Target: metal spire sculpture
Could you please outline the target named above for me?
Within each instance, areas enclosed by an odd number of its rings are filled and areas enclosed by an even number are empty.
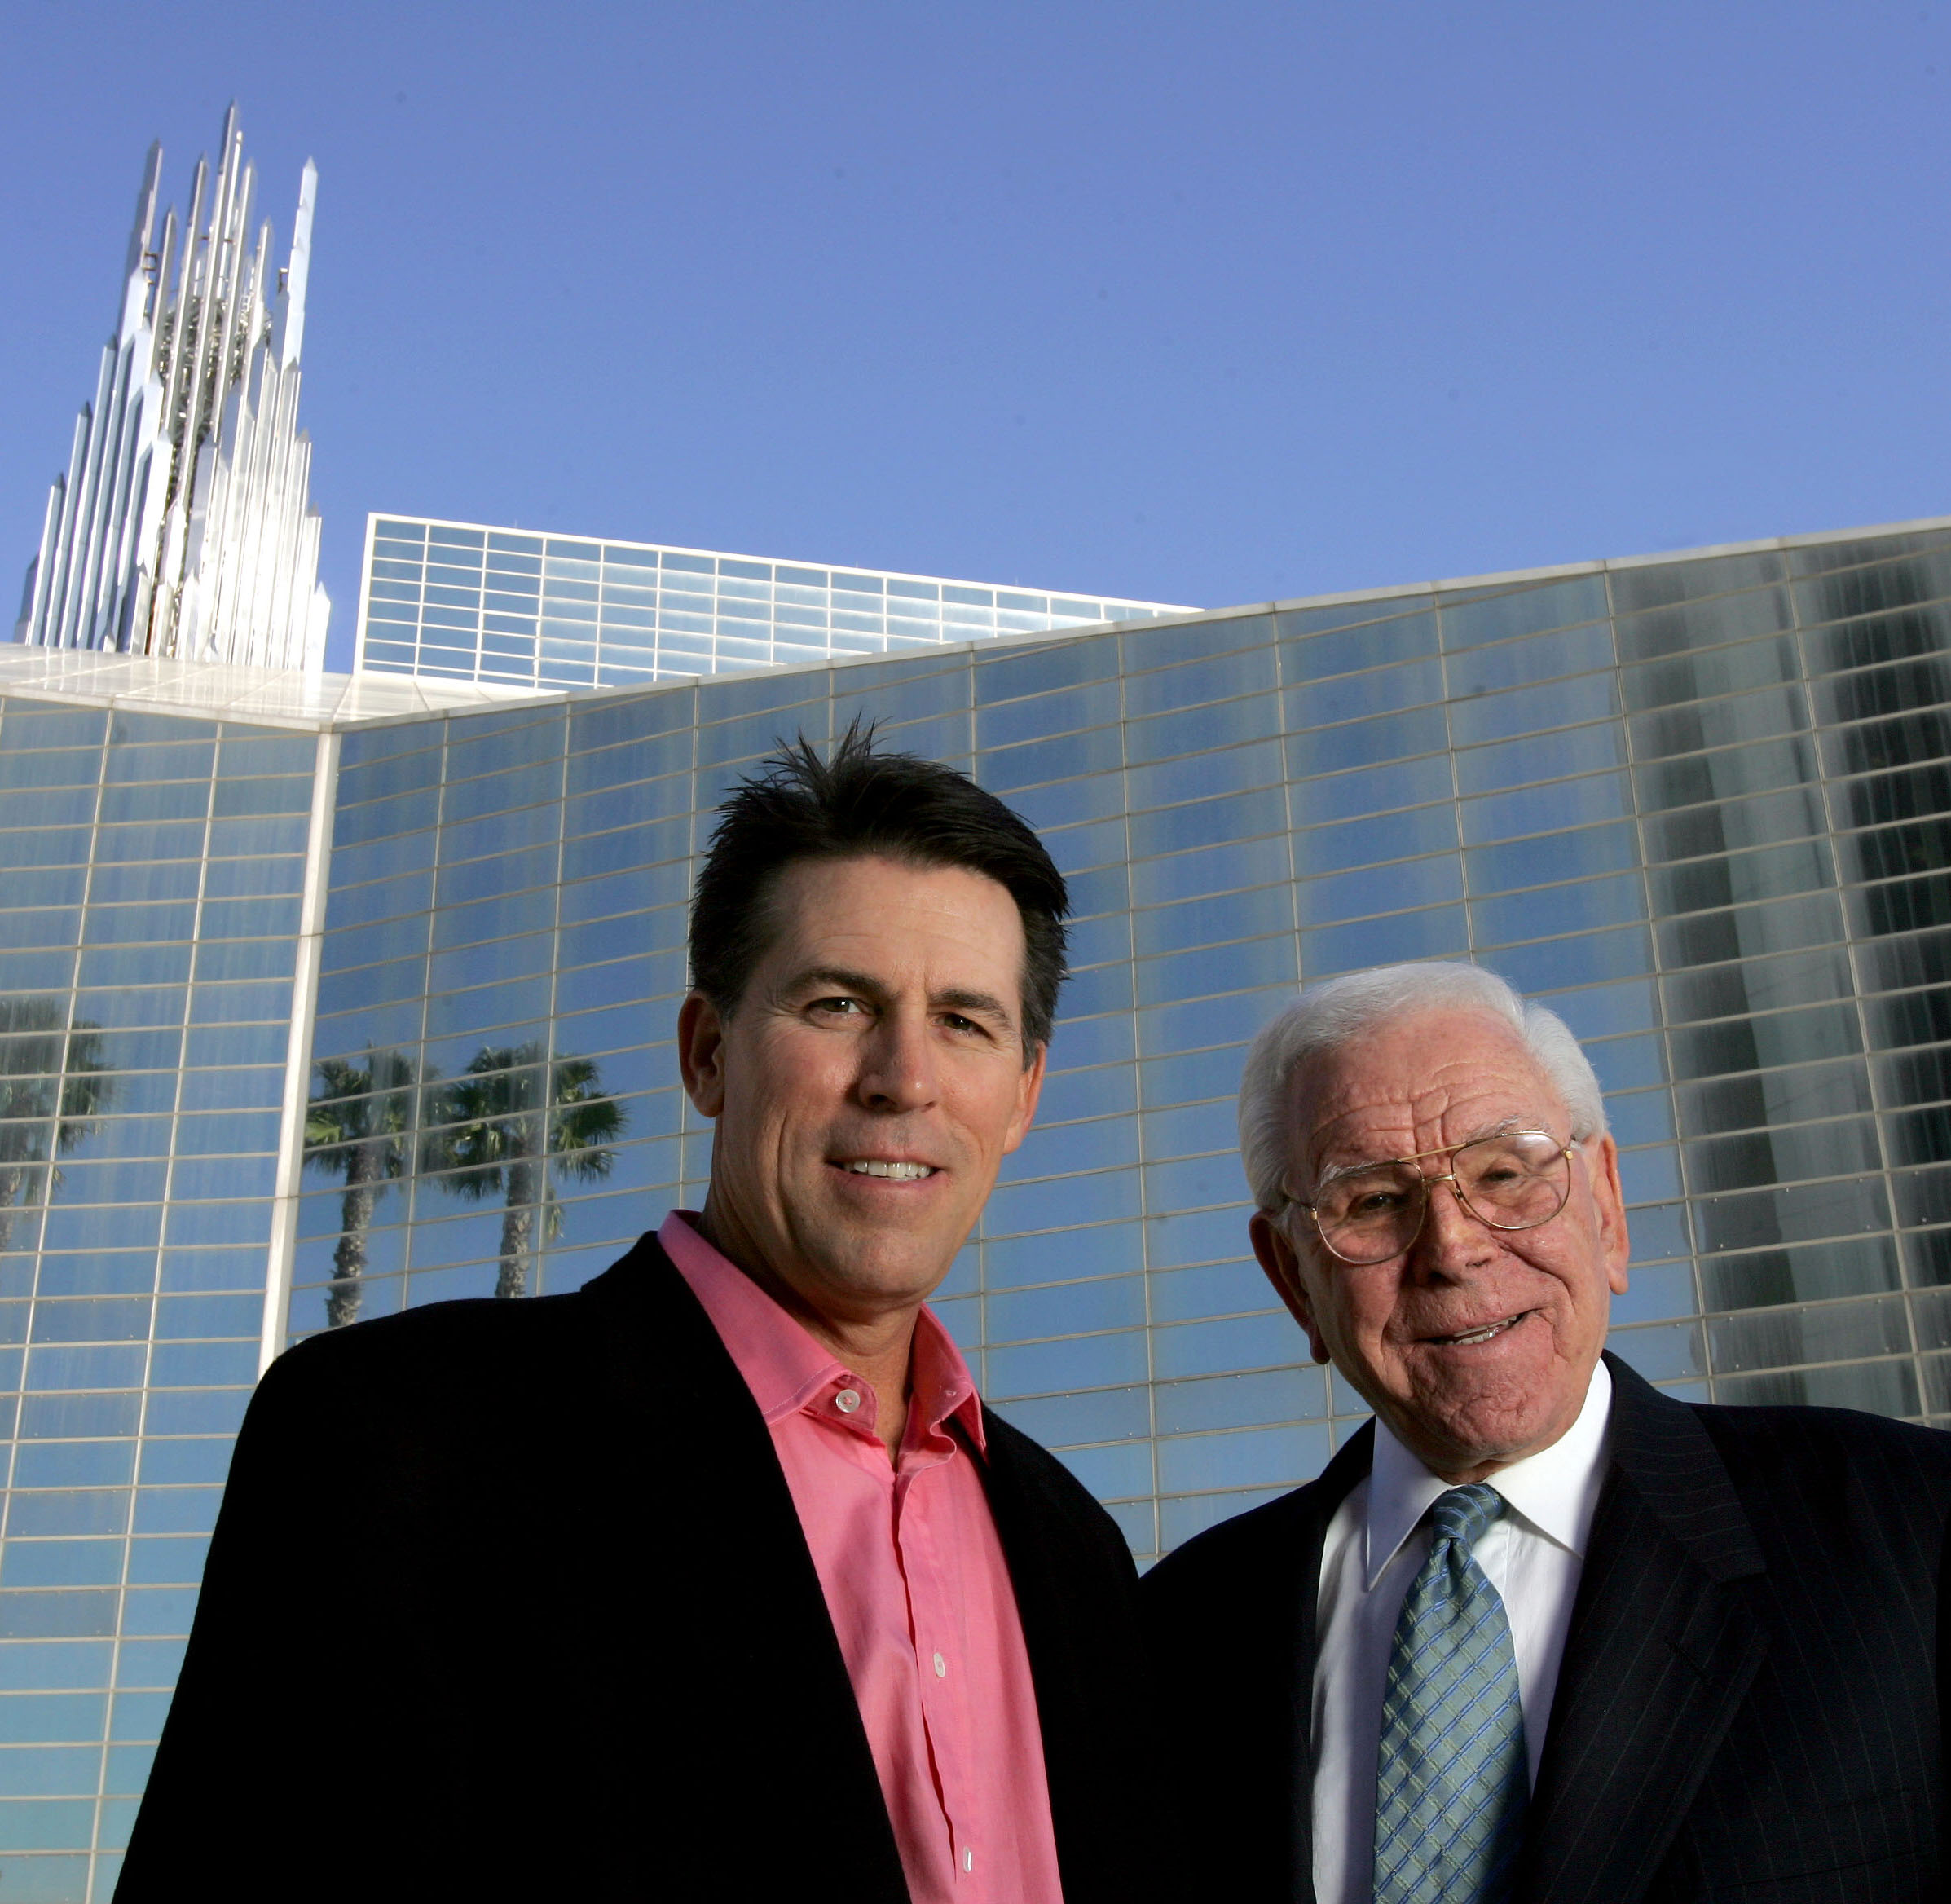
[[[77,418],[69,469],[51,487],[39,553],[29,568],[15,639],[29,644],[320,671],[330,602],[317,581],[320,521],[307,497],[311,441],[296,425],[316,169],[304,165],[288,262],[274,270],[268,221],[250,238],[257,188],[233,104],[227,112],[217,171],[199,157],[186,222],[169,208],[155,242],[161,146],[151,145],[130,237],[118,331],[104,350],[95,398]]]

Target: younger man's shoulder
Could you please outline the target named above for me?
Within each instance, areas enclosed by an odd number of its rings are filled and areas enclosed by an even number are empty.
[[[588,1305],[581,1292],[515,1301],[487,1298],[447,1301],[356,1324],[302,1340],[271,1364],[252,1400],[244,1433],[276,1441],[328,1441],[344,1448],[372,1441],[385,1446],[399,1436],[436,1445],[500,1433],[500,1424],[550,1414],[557,1398],[574,1386],[576,1338],[588,1335],[577,1311]]]
[[[409,1371],[421,1377],[448,1365],[473,1370],[544,1357],[575,1329],[577,1310],[587,1307],[586,1292],[580,1290],[517,1300],[484,1298],[444,1300],[305,1337],[278,1358],[272,1368],[293,1382],[335,1383],[382,1381]]]
[[[276,1359],[261,1382],[253,1410],[259,1414],[352,1411],[434,1417],[520,1408],[524,1395],[538,1404],[550,1391],[588,1381],[592,1361],[617,1321],[619,1285],[627,1283],[634,1298],[653,1261],[645,1253],[646,1238],[592,1283],[579,1289],[516,1300],[488,1298],[443,1301],[306,1337]]]

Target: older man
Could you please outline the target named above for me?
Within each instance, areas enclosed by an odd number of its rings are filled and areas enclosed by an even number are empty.
[[[1475,967],[1429,963],[1360,973],[1314,988],[1262,1034],[1248,1059],[1240,1113],[1257,1256],[1320,1360],[1330,1360],[1376,1412],[1314,1483],[1201,1536],[1157,1567],[1144,1588],[1168,1677],[1169,1730],[1194,1848],[1214,1897],[1338,1904],[1721,1899],[1903,1904],[1945,1897],[1945,1567],[1951,1510],[1951,1437],[1843,1411],[1693,1407],[1663,1396],[1603,1349],[1610,1297],[1626,1289],[1627,1236],[1614,1151],[1592,1071],[1561,1021]]]
[[[304,1342],[267,1374],[241,1434],[190,1649],[117,1896],[127,1900],[766,1900],[837,1896],[852,1904],[1129,1904],[1159,1883],[1132,1564],[1113,1523],[1056,1462],[984,1408],[949,1333],[925,1308],[1034,1113],[1064,957],[1064,883],[1027,826],[962,775],[848,736],[829,762],[802,743],[729,800],[693,901],[693,991],[677,1024],[685,1087],[716,1130],[709,1192],[579,1291],[522,1303],[450,1302]]]

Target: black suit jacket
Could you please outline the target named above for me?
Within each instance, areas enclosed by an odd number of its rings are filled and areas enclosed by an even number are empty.
[[[1694,1407],[1666,1398],[1611,1356],[1612,1453],[1566,1640],[1517,1884],[1521,1904],[1608,1904],[1730,1898],[1750,1904],[1903,1904],[1945,1897],[1946,1529],[1951,1527],[1951,1436],[1837,1409]],[[1312,1900],[1311,1710],[1319,1562],[1330,1517],[1368,1468],[1372,1430],[1364,1429],[1311,1485],[1208,1532],[1161,1563],[1145,1581],[1195,1871],[1231,1904]]]
[[[117,1894],[126,1904],[251,1899],[769,1899],[828,1895],[892,1904],[908,1895],[865,1732],[814,1567],[764,1420],[705,1313],[651,1236],[579,1293],[524,1302],[443,1303],[305,1342],[266,1373],[240,1436],[187,1658]],[[1131,1559],[1112,1522],[1052,1457],[989,1415],[984,1477],[1017,1596],[1037,1692],[1066,1904],[1152,1898],[1160,1880]]]

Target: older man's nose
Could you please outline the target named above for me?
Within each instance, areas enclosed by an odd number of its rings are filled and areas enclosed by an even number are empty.
[[[1466,1209],[1451,1179],[1432,1178],[1425,1184],[1426,1205],[1421,1228],[1411,1252],[1412,1262],[1421,1267],[1446,1274],[1461,1272],[1483,1260],[1493,1246],[1490,1231]]]

